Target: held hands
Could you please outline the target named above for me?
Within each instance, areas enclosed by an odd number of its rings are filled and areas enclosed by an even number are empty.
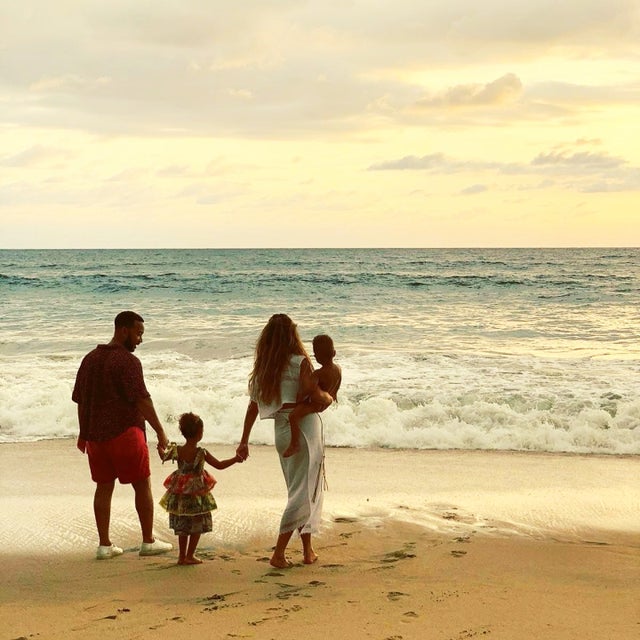
[[[158,443],[157,447],[159,451],[167,449],[170,443],[163,429],[162,431],[157,432],[158,442]]]
[[[239,462],[244,462],[249,456],[249,449],[248,444],[244,443],[240,443],[236,450],[236,455]]]

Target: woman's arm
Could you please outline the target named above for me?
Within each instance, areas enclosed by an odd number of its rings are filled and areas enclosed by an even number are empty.
[[[249,450],[248,443],[252,428],[258,415],[258,406],[256,402],[251,400],[247,408],[244,420],[243,432],[240,443],[236,450],[236,454],[244,461],[249,455]]]

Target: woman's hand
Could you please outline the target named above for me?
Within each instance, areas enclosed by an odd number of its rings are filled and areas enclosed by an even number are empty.
[[[252,400],[248,404],[245,416],[242,436],[241,441],[236,450],[236,454],[244,460],[246,460],[249,456],[249,448],[248,443],[252,428],[259,413],[258,404]]]

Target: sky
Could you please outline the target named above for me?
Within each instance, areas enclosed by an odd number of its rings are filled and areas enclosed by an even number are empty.
[[[0,0],[0,248],[221,247],[492,247],[640,246],[640,2],[636,0],[437,0],[41,0]]]

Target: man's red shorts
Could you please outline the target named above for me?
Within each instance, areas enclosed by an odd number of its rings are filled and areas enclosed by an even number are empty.
[[[137,427],[131,427],[115,438],[102,442],[88,441],[86,446],[92,478],[95,483],[106,483],[114,481],[116,478],[123,484],[135,483],[150,476],[150,470],[149,453],[144,431]]]

